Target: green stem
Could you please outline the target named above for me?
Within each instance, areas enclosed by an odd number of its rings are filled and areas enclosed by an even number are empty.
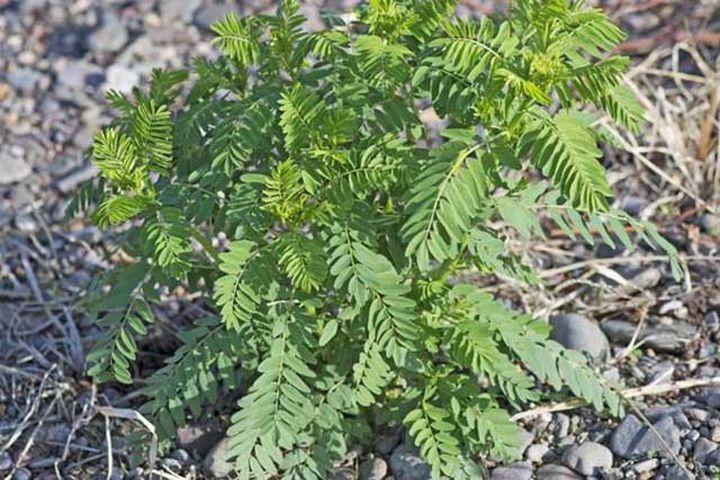
[[[197,227],[191,226],[190,231],[192,238],[196,240],[210,256],[211,256],[215,263],[219,263],[220,261],[219,253],[216,248],[212,245],[211,241],[203,235],[203,234]]]

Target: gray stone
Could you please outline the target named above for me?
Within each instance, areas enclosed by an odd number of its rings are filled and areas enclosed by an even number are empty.
[[[420,456],[418,451],[415,447],[405,444],[400,444],[392,453],[389,460],[390,469],[394,477],[398,480],[426,480],[431,478],[431,471],[430,467]]]
[[[534,435],[526,430],[520,429],[518,446],[519,448],[519,452],[522,454],[534,440]]]
[[[695,398],[699,401],[712,408],[720,408],[720,388],[714,387],[708,387],[700,390],[700,391]]]
[[[685,410],[686,415],[692,419],[698,422],[704,423],[708,420],[710,416],[710,412],[699,408],[689,408]]]
[[[27,213],[25,214],[21,214],[16,216],[14,220],[14,224],[19,231],[26,233],[33,233],[39,230],[39,226],[37,221],[32,214]]]
[[[517,462],[515,463],[496,467],[492,472],[490,480],[531,480],[533,473],[532,465],[528,462]]]
[[[715,333],[720,330],[720,317],[718,314],[718,312],[713,310],[714,311],[707,312],[705,316],[705,322],[707,327],[710,332]]]
[[[666,469],[664,471],[664,475],[667,480],[695,480],[696,476],[692,473],[688,472],[679,465],[671,465]]]
[[[186,450],[182,449],[177,449],[172,453],[172,457],[176,460],[182,464],[188,463],[190,460],[190,456],[188,452]]]
[[[224,438],[212,448],[204,460],[204,468],[216,478],[224,478],[234,471],[234,465],[226,460],[228,454],[229,442],[228,438]]]
[[[161,461],[163,466],[170,470],[174,472],[178,472],[182,469],[182,465],[180,461],[174,458],[166,458]]]
[[[118,16],[110,11],[105,11],[102,19],[102,23],[101,27],[93,32],[88,38],[88,48],[94,52],[106,52],[115,53],[120,51],[125,45],[129,39],[129,35],[126,27]]]
[[[2,451],[4,452],[0,452],[0,472],[9,470],[11,469],[13,465],[13,461],[11,457],[8,452]]]
[[[562,438],[567,436],[569,432],[570,426],[570,418],[566,414],[560,413],[554,414],[554,422],[556,426],[555,434],[557,438]]]
[[[388,472],[388,465],[383,459],[375,457],[377,458],[368,459],[361,463],[360,468],[360,480],[381,480],[385,478]]]
[[[7,73],[7,80],[13,87],[25,93],[29,93],[36,89],[42,87],[47,78],[44,74],[29,68],[18,68]]]
[[[654,422],[666,417],[670,417],[675,425],[681,430],[687,430],[692,428],[690,423],[682,408],[675,406],[657,406],[648,408],[645,412],[645,414],[650,420]]]
[[[642,423],[633,415],[628,415],[613,432],[610,441],[610,449],[617,455],[626,459],[631,459],[642,456],[657,454],[667,457],[670,453],[664,444],[665,442],[672,453],[677,454],[680,450],[681,445],[680,438],[680,431],[671,417],[665,417],[654,423],[654,431]],[[658,436],[655,431],[660,435],[662,440]]]
[[[332,480],[355,480],[355,476],[353,471],[348,468],[341,468],[331,473],[329,479]]]
[[[583,480],[583,477],[566,466],[554,464],[549,464],[541,467],[536,473],[537,480]]]
[[[566,347],[586,353],[595,359],[599,359],[607,355],[609,348],[609,343],[607,338],[603,332],[596,323],[582,316],[574,314],[564,314],[552,317],[550,320],[552,327],[551,338],[557,341]]]
[[[159,5],[159,10],[161,18],[165,21],[170,21],[179,19],[186,23],[191,22],[195,13],[202,4],[202,0],[160,0]]]
[[[31,168],[23,158],[14,149],[4,146],[0,148],[0,185],[6,185],[19,182],[28,177],[32,172]]]
[[[237,8],[229,4],[210,4],[202,7],[195,15],[194,20],[194,24],[199,27],[207,30],[213,22],[229,13],[234,11],[239,13]]]
[[[55,73],[59,84],[69,89],[78,90],[82,90],[86,87],[99,87],[104,82],[105,76],[103,72],[99,67],[84,60],[64,60],[55,64]]]
[[[17,470],[16,470],[12,477],[12,480],[31,480],[32,478],[32,473],[29,469],[25,468],[21,468]]]
[[[712,214],[708,213],[701,216],[699,220],[700,225],[703,230],[711,235],[716,236],[720,236],[720,215],[716,214]]]
[[[581,444],[573,446],[566,450],[563,456],[563,463],[574,470],[584,475],[593,475],[605,472],[612,468],[613,460],[613,454],[608,448],[600,444],[593,442],[585,442]]]
[[[391,454],[391,453],[400,442],[400,437],[397,432],[393,432],[380,435],[375,442],[375,450],[378,454],[386,456]]]
[[[645,326],[639,333],[637,341],[643,341],[646,346],[658,351],[671,353],[681,351],[689,344],[696,339],[699,333],[697,327],[678,320],[668,324],[660,324]],[[601,327],[610,340],[616,343],[626,344],[631,341],[637,328],[637,324],[622,320],[609,320],[602,323]]]
[[[655,458],[636,463],[632,467],[633,471],[637,473],[642,473],[649,472],[656,469],[660,466],[660,461]]]
[[[709,455],[718,449],[718,444],[714,442],[703,437],[701,437],[695,443],[693,451],[693,459],[701,464],[705,464]]]
[[[653,288],[659,283],[662,278],[662,273],[658,268],[651,267],[640,272],[634,275],[630,280],[634,290],[636,289],[643,290]]]
[[[122,65],[114,64],[108,68],[107,73],[106,83],[105,87],[108,89],[114,89],[123,92],[127,92],[140,83],[140,73]]]
[[[223,437],[222,429],[217,426],[210,426],[197,423],[189,423],[178,429],[176,436],[178,446],[200,458],[205,457],[208,453]]]
[[[525,458],[529,461],[533,463],[542,463],[545,456],[551,451],[548,445],[544,443],[540,444],[535,444],[528,447],[525,452]]]

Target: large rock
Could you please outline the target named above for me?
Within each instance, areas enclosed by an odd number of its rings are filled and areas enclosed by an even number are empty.
[[[551,338],[557,341],[568,348],[580,351],[588,354],[595,359],[599,359],[605,356],[609,349],[609,343],[607,338],[603,332],[596,323],[582,316],[574,314],[563,314],[552,317],[550,320],[552,327]]]
[[[490,480],[531,480],[533,473],[533,468],[529,462],[519,462],[511,464],[496,467],[492,472]]]
[[[405,444],[401,444],[394,450],[389,459],[390,469],[396,480],[427,480],[431,478],[431,468],[420,456],[416,447]]]
[[[623,458],[628,459],[657,454],[667,457],[671,453],[677,455],[680,450],[681,444],[680,438],[681,434],[672,417],[667,416],[662,418],[653,424],[654,430],[643,424],[633,415],[628,415],[614,431],[610,440],[610,447],[613,453]],[[658,438],[658,433],[662,439]]]
[[[587,476],[600,474],[608,471],[612,468],[613,460],[613,455],[611,451],[603,445],[593,442],[588,441],[579,445],[575,445],[567,449],[563,455],[563,463],[577,472]]]

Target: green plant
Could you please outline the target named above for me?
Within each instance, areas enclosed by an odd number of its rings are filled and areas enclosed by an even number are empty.
[[[452,0],[373,0],[359,9],[351,25],[331,17],[332,30],[304,33],[296,0],[285,0],[275,16],[241,17],[231,14],[212,25],[222,55],[214,60],[196,59],[192,84],[185,72],[154,72],[148,94],[136,89],[129,98],[112,91],[107,98],[122,115],[96,136],[91,155],[100,172],[99,189],[82,191],[72,211],[96,201],[93,218],[101,226],[127,223],[121,245],[133,261],[116,268],[97,282],[113,289],[92,303],[106,332],[91,355],[90,373],[99,381],[132,382],[137,337],[154,321],[150,304],[182,285],[216,314],[179,333],[182,346],[144,385],[145,409],[168,439],[189,414],[197,416],[223,392],[237,390],[240,371],[244,390],[227,434],[239,478],[321,478],[351,443],[380,425],[405,425],[436,477],[478,478],[475,461],[481,453],[509,459],[517,455],[517,430],[508,413],[541,398],[538,382],[584,399],[600,411],[620,412],[621,397],[597,378],[583,356],[550,340],[548,323],[514,311],[472,285],[455,283],[455,274],[468,268],[537,283],[533,269],[507,251],[505,223],[525,237],[543,235],[540,217],[593,243],[595,233],[612,246],[617,240],[630,249],[639,241],[666,251],[676,272],[679,267],[675,249],[650,225],[609,207],[610,192],[597,142],[603,134],[592,112],[605,112],[622,126],[636,129],[643,113],[621,81],[628,60],[610,53],[624,35],[598,10],[585,8],[580,0],[514,0],[507,18],[456,19]],[[419,113],[429,107],[449,121],[438,144]],[[228,242],[212,243],[221,234]]]

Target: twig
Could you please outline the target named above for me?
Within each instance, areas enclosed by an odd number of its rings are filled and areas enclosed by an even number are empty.
[[[648,396],[713,385],[720,385],[720,376],[717,377],[685,380],[673,383],[657,384],[652,384],[641,387],[629,388],[621,391],[620,395],[627,399]],[[550,405],[540,406],[514,415],[510,420],[517,421],[524,419],[532,418],[543,414],[571,410],[582,407],[588,404],[582,400],[577,399]]]
[[[157,434],[154,425],[141,414],[135,410],[129,409],[99,406],[96,406],[94,410],[106,417],[119,418],[136,421],[142,424],[151,435],[151,440],[149,450],[149,468],[152,469],[155,464],[157,456],[158,440]]]

